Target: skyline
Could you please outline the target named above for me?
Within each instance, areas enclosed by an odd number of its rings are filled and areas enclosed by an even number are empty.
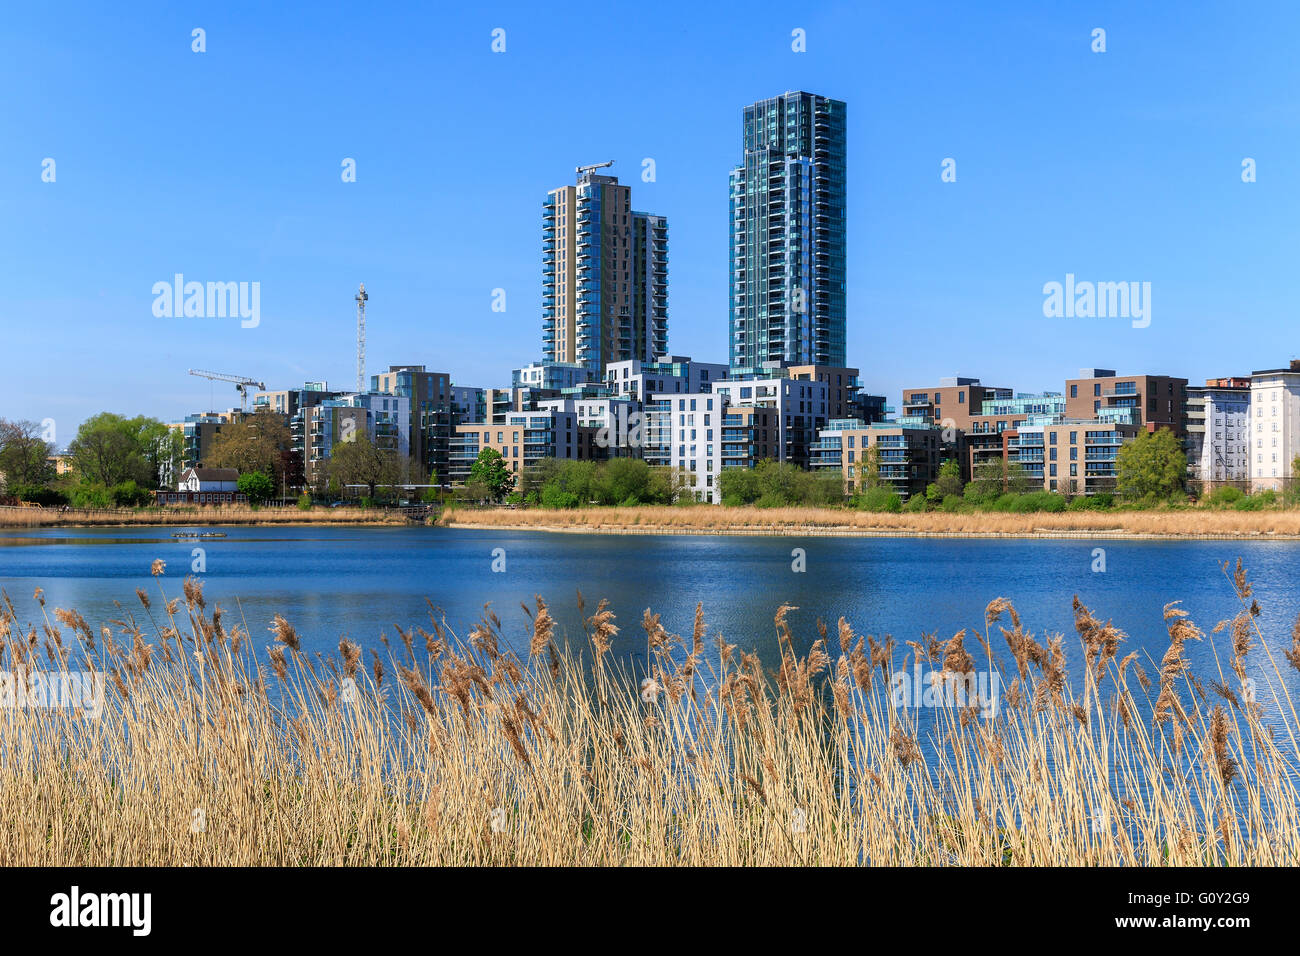
[[[6,418],[55,419],[61,447],[87,415],[106,409],[175,421],[208,405],[209,385],[185,375],[192,366],[254,376],[276,389],[321,379],[343,388],[355,377],[355,286],[368,288],[368,375],[407,362],[450,372],[456,384],[493,386],[542,356],[538,204],[579,165],[611,159],[636,202],[670,221],[668,351],[704,361],[727,361],[727,178],[741,154],[742,109],[755,101],[799,88],[849,104],[847,364],[860,369],[864,389],[896,402],[904,386],[959,374],[1028,393],[1054,389],[1084,365],[1201,379],[1279,366],[1292,356],[1282,336],[1295,324],[1285,279],[1293,265],[1298,125],[1285,42],[1299,19],[1294,10],[1267,6],[1247,21],[1201,3],[1173,27],[1108,4],[1082,12],[959,11],[933,16],[824,7],[793,14],[762,4],[744,24],[691,9],[692,31],[674,31],[672,18],[612,11],[634,51],[659,57],[652,83],[581,87],[600,123],[557,123],[535,73],[544,64],[558,90],[589,74],[563,58],[548,61],[543,14],[508,6],[487,14],[381,13],[354,24],[336,6],[308,16],[269,10],[88,13],[55,23],[24,9],[0,44],[0,77],[15,91],[0,120],[0,259],[6,339],[24,361],[0,397]],[[195,280],[260,282],[262,319],[255,329],[227,319],[156,319],[151,286],[180,272]],[[1114,319],[1044,319],[1043,285],[1073,276],[1096,282],[1151,282],[1149,327]],[[603,28],[567,13],[574,45],[593,42]],[[714,61],[716,81],[701,93],[686,64]],[[207,52],[191,53],[191,27],[206,29]],[[1242,158],[1258,162],[1258,182],[1241,182]],[[355,157],[357,182],[340,182],[340,162]],[[1090,51],[1092,29],[1107,29],[1107,52]],[[490,52],[495,26],[507,29],[507,52]],[[806,30],[807,53],[790,51],[793,28]],[[57,181],[41,182],[43,158],[57,160]],[[941,181],[943,159],[956,159],[957,182]],[[507,290],[507,312],[492,312],[493,289]],[[656,181],[641,181],[643,159],[655,159]]]

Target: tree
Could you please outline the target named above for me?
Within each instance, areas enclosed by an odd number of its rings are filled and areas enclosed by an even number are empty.
[[[926,497],[929,501],[936,504],[943,501],[950,496],[958,496],[962,495],[961,467],[960,462],[955,459],[950,459],[942,462],[937,480],[927,486]]]
[[[861,467],[861,487],[865,490],[881,487],[884,483],[880,473],[880,446],[872,442],[863,452]]]
[[[17,486],[42,487],[54,477],[54,470],[48,459],[51,449],[42,436],[40,425],[26,420],[11,422],[0,419],[0,475],[7,486],[11,489]]]
[[[271,477],[263,472],[248,472],[240,475],[237,481],[237,490],[246,496],[250,504],[257,505],[273,497],[275,493],[275,486]]]
[[[1121,447],[1116,458],[1116,487],[1120,494],[1129,498],[1170,499],[1182,493],[1186,476],[1186,458],[1179,441],[1170,429],[1162,428],[1152,433],[1147,431]]]
[[[141,484],[154,482],[151,465],[142,452],[140,444],[140,419],[130,420],[113,413],[105,412],[84,421],[68,448],[75,469],[83,480],[109,488],[130,480]]]
[[[147,470],[147,481],[152,488],[161,488],[165,484],[171,485],[178,476],[183,456],[184,444],[183,432],[156,419],[144,416],[137,416],[123,421],[123,428],[133,439]]]
[[[497,502],[511,491],[514,485],[514,477],[507,468],[503,456],[496,450],[489,447],[481,450],[475,462],[471,465],[470,478],[471,483],[481,485],[487,492],[486,496]]]
[[[269,410],[263,410],[239,420],[222,426],[204,457],[204,467],[233,468],[242,473],[261,472],[270,478],[274,486],[280,486],[282,477],[287,480],[291,463],[285,460],[286,453],[293,457],[291,451],[292,435],[282,416]]]
[[[373,498],[377,486],[395,484],[401,479],[403,464],[401,457],[397,452],[377,446],[364,432],[354,433],[353,440],[334,443],[328,466],[331,480],[338,482],[340,486],[351,484],[365,484],[368,489],[368,497]]]

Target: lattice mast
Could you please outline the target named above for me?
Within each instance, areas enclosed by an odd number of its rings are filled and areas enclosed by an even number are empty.
[[[365,290],[364,283],[361,283],[355,299],[357,306],[357,385],[356,392],[361,393],[366,391],[364,379],[365,371],[365,328],[366,324],[365,311],[368,295]]]

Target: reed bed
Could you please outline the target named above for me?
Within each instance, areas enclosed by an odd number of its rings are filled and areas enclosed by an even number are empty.
[[[95,628],[72,609],[47,609],[38,591],[41,624],[24,629],[7,594],[0,612],[0,661],[15,674],[91,666],[107,675],[106,699],[97,717],[69,709],[10,707],[0,710],[0,863],[11,865],[1292,865],[1300,863],[1300,822],[1295,789],[1296,713],[1286,686],[1300,667],[1300,622],[1274,662],[1244,568],[1224,569],[1241,602],[1241,614],[1206,634],[1175,603],[1165,610],[1170,647],[1148,675],[1120,632],[1075,601],[1076,638],[1085,673],[1077,686],[1066,679],[1064,636],[1033,636],[1004,598],[989,603],[982,630],[904,643],[858,635],[844,619],[801,641],[789,629],[786,606],[774,615],[781,660],[774,670],[709,630],[701,607],[689,636],[671,635],[649,609],[632,628],[619,623],[605,601],[591,609],[578,597],[584,632],[562,639],[545,601],[524,608],[530,625],[513,652],[491,609],[462,641],[431,605],[429,628],[400,629],[381,655],[342,639],[335,655],[309,654],[291,623],[277,616],[265,636],[211,606],[193,578],[169,598],[161,560],[154,563],[157,591],[138,590],[139,609]],[[986,666],[1007,678],[997,715],[987,719],[970,703],[938,706],[927,723],[891,698],[890,674],[924,660],[941,679]],[[1224,646],[1209,692],[1187,670],[1183,648],[1194,639]],[[1246,682],[1249,654],[1268,656],[1271,695],[1253,693]],[[632,648],[646,652],[638,672],[627,663]]]
[[[1300,536],[1300,509],[1248,512],[1196,508],[1137,511],[1042,513],[894,513],[862,512],[846,508],[789,507],[785,508],[729,507],[713,505],[682,506],[590,507],[571,510],[450,508],[437,519],[444,526],[598,532],[636,531],[674,533],[794,533],[984,535],[1030,536],[1048,534],[1104,534],[1173,537],[1214,536]]]
[[[401,514],[392,514],[377,510],[351,507],[316,507],[306,512],[294,506],[254,508],[237,505],[204,505],[192,509],[163,507],[147,509],[68,509],[0,506],[0,528],[13,528],[51,526],[197,526],[228,524],[237,525],[295,525],[402,524],[406,521]]]

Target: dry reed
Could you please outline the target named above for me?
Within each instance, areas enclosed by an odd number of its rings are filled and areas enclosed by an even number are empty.
[[[675,636],[647,609],[640,630],[620,627],[604,601],[586,618],[578,647],[563,643],[547,605],[538,599],[520,659],[490,609],[463,643],[430,606],[431,630],[401,631],[386,673],[378,654],[368,675],[358,645],[343,639],[337,657],[310,654],[289,622],[277,615],[264,651],[254,650],[246,623],[230,624],[193,579],[169,600],[156,562],[157,596],[96,633],[76,611],[40,607],[41,625],[24,626],[7,594],[0,603],[0,662],[14,674],[89,666],[109,677],[102,713],[20,706],[0,709],[0,865],[716,865],[844,864],[944,865],[1294,865],[1300,862],[1300,816],[1296,796],[1296,713],[1288,692],[1300,663],[1291,656],[1265,673],[1275,696],[1249,695],[1234,667],[1218,675],[1226,703],[1206,704],[1186,669],[1182,645],[1205,635],[1173,604],[1166,612],[1171,647],[1160,669],[1158,698],[1131,683],[1135,655],[1116,660],[1123,635],[1076,603],[1083,688],[1065,681],[1061,636],[1034,639],[1007,599],[990,602],[983,628],[913,646],[942,676],[995,663],[994,625],[1014,658],[1013,680],[991,720],[970,706],[937,706],[927,721],[892,698],[891,678],[909,674],[907,656],[895,671],[893,639],[860,636],[842,619],[799,651],[782,606],[774,621],[781,661],[774,673],[714,633],[698,608],[690,635]],[[1253,641],[1235,638],[1226,655],[1236,663],[1255,647],[1272,656],[1238,587]],[[648,666],[635,674],[622,663],[633,645],[646,648]]]

